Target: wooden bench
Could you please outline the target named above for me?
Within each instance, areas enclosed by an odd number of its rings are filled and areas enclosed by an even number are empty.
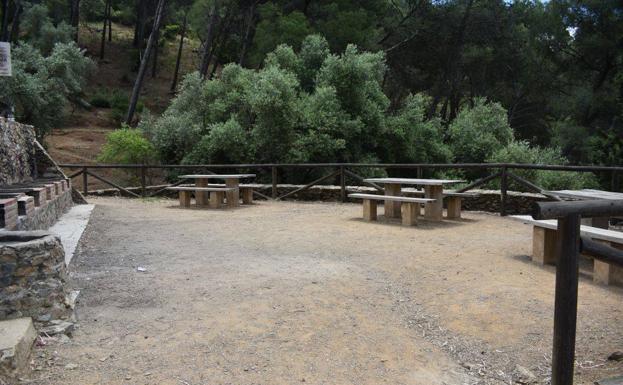
[[[531,216],[519,215],[510,217],[511,218],[529,224],[533,225],[533,243],[532,260],[541,264],[555,264],[558,256],[558,232],[556,220],[534,220]],[[598,260],[594,260],[593,271],[593,281],[608,285],[612,284],[623,285],[623,268]],[[606,244],[614,248],[623,249],[623,232],[614,231],[591,226],[581,225],[580,230],[581,235]]]
[[[191,197],[191,193],[195,193],[196,201],[197,205],[205,205],[205,203],[201,197],[204,195],[200,193],[209,193],[209,207],[214,208],[219,208],[223,202],[225,193],[235,190],[235,188],[205,187],[182,186],[178,187],[169,187],[166,189],[179,192],[180,207],[190,207]],[[233,202],[228,202],[228,206],[233,206]]]
[[[240,195],[241,195],[243,204],[252,204],[253,202],[253,191],[254,193],[253,187],[240,185],[239,187]],[[224,184],[209,184],[205,187],[210,187],[223,188],[227,186]],[[189,185],[181,185],[184,186],[191,186]]]
[[[420,214],[420,208],[421,204],[429,203],[435,201],[435,199],[406,197],[389,195],[379,195],[371,194],[356,193],[347,195],[350,198],[363,199],[363,218],[367,221],[375,221],[377,218],[377,201],[390,201],[401,202],[401,210],[402,224],[408,226],[412,226],[417,224],[417,218]]]
[[[447,203],[447,210],[446,217],[449,219],[457,219],[461,218],[462,199],[464,198],[477,197],[481,195],[477,193],[471,193],[465,192],[461,193],[452,191],[448,191],[444,190],[443,195]],[[404,192],[407,193],[411,193],[415,195],[420,195],[424,196],[425,192],[421,190],[411,190],[405,189]]]

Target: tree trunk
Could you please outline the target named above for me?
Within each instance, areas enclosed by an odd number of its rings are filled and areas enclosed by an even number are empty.
[[[156,33],[155,38],[153,43],[154,45],[153,50],[154,50],[153,54],[152,71],[151,77],[154,78],[157,76],[157,68],[159,49],[159,31],[156,31]]]
[[[103,27],[101,39],[100,56],[100,60],[103,60],[105,56],[105,48],[106,38],[107,24],[108,26],[107,19],[109,15],[109,14],[111,3],[110,5],[111,0],[107,0],[105,4]]]
[[[108,25],[108,41],[111,42],[112,42],[112,19],[111,15],[112,11],[112,4],[111,4],[109,12]]]
[[[7,41],[8,37],[8,31],[9,17],[8,19],[9,7],[8,0],[2,0],[2,23],[1,27],[0,40],[4,42]]]
[[[20,2],[16,2],[16,3],[10,35],[8,41],[15,42],[17,41],[19,35],[20,17],[22,9],[21,3]]]
[[[185,37],[187,25],[187,13],[184,14],[183,24],[180,36],[180,42],[177,55],[176,62],[172,83],[170,88],[171,92],[175,92],[177,84],[178,76],[181,62],[181,58],[183,50],[184,39]]]
[[[244,67],[244,64],[249,46],[252,38],[252,31],[254,27],[255,17],[255,12],[258,1],[254,1],[249,10],[247,17],[247,21],[245,31],[245,33],[243,37],[241,50],[239,60],[239,65]]]
[[[146,4],[147,0],[138,0],[137,6],[135,36],[134,34],[133,47],[141,49],[144,39],[146,14],[147,14]]]
[[[217,21],[218,16],[217,14],[218,10],[215,2],[211,8],[210,19],[207,32],[206,39],[203,46],[202,58],[199,70],[201,77],[205,78],[207,73],[208,67],[210,63],[213,51],[212,47],[214,39],[215,25]]]
[[[131,124],[136,107],[149,60],[154,41],[155,36],[159,30],[165,5],[165,0],[159,0],[153,27],[143,56],[140,65],[136,80],[133,89],[125,124]]]
[[[70,24],[74,30],[74,39],[77,44],[79,35],[79,29],[80,7],[80,0],[69,0],[70,6]]]

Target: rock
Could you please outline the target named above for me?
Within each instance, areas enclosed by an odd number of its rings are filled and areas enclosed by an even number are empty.
[[[2,378],[14,378],[22,374],[28,373],[29,361],[32,346],[36,338],[36,333],[30,318],[20,318],[18,319],[6,320],[0,321],[0,383],[2,383]]]
[[[76,364],[71,363],[66,365],[65,366],[64,368],[68,370],[73,370],[78,368],[78,365]]]
[[[613,361],[623,361],[623,351],[614,351],[608,358],[608,360]]]
[[[515,383],[520,384],[536,384],[538,381],[536,375],[526,368],[520,365],[516,365],[514,371]]]
[[[47,335],[51,336],[61,334],[71,335],[75,327],[73,323],[61,320],[53,320],[48,324],[44,326],[39,328],[39,333],[44,336]]]

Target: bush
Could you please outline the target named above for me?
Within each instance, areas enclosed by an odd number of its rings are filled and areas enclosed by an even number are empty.
[[[97,158],[98,162],[110,163],[133,164],[145,164],[152,163],[156,158],[156,152],[152,143],[145,138],[140,130],[129,128],[125,125],[122,129],[116,130],[107,135],[106,140],[101,152]]]
[[[569,162],[561,153],[560,148],[549,148],[531,147],[526,141],[513,141],[506,146],[496,151],[488,161],[499,163],[524,163],[539,164],[564,165]],[[512,172],[546,190],[572,189],[593,188],[598,186],[597,180],[593,174],[589,173],[568,172],[540,170],[513,170]],[[524,186],[518,184],[511,179],[509,181],[513,189],[520,190],[525,190]],[[491,184],[492,186],[499,187],[499,181]]]
[[[101,108],[111,108],[110,97],[109,93],[101,90],[98,90],[90,99],[88,103],[94,107]]]
[[[115,90],[110,94],[109,99],[110,106],[111,110],[111,115],[112,119],[116,122],[122,122],[126,117],[128,111],[129,105],[129,95],[121,90]],[[140,100],[137,104],[136,111],[137,113],[141,113],[144,109],[144,105]]]

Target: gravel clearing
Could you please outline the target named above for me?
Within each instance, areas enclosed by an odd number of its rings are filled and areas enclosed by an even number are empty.
[[[461,221],[434,223],[422,221],[418,227],[406,228],[395,222],[362,222],[360,204],[280,202],[262,202],[233,210],[180,209],[173,200],[136,200],[116,198],[89,199],[96,207],[70,267],[72,288],[81,290],[77,308],[79,324],[71,339],[49,339],[35,350],[34,377],[23,383],[76,385],[105,384],[213,385],[218,384],[484,384],[548,383],[553,319],[554,267],[540,267],[530,262],[532,227],[486,213],[466,213]],[[580,281],[576,384],[592,384],[597,380],[623,373],[623,362],[607,361],[608,355],[623,348],[623,289],[595,285],[585,273]]]

